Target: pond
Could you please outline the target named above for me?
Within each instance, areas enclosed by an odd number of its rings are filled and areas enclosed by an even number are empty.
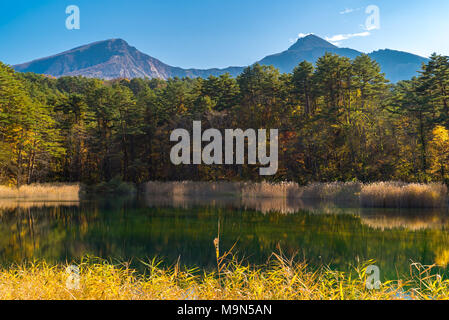
[[[296,255],[297,259],[306,261],[312,266],[328,265],[339,270],[346,270],[359,262],[375,260],[382,273],[382,278],[397,279],[402,274],[408,274],[410,263],[438,264],[444,267],[449,264],[449,217],[446,210],[391,210],[363,209],[351,204],[290,202],[284,199],[263,199],[247,201],[225,198],[174,199],[176,198],[159,198],[140,199],[104,199],[96,201],[68,202],[0,202],[0,262],[4,265],[25,260],[44,259],[49,262],[75,261],[86,254],[118,261],[132,261],[137,266],[140,260],[146,261],[155,257],[162,259],[168,266],[179,260],[181,264],[190,267],[213,268],[215,264],[215,251],[213,243],[220,224],[220,246],[222,251],[230,249],[235,243],[234,253],[244,262],[264,264],[272,253],[281,250],[288,257]]]

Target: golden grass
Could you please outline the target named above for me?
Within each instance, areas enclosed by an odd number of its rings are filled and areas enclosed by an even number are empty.
[[[360,191],[360,183],[316,183],[303,187],[294,182],[282,182],[278,183],[262,182],[197,182],[186,181],[182,182],[146,182],[145,187],[146,195],[177,196],[183,196],[188,197],[197,196],[201,197],[214,196],[236,196],[245,199],[276,198],[286,198],[293,199],[308,198],[324,200],[333,199],[337,197],[354,197],[356,192]]]
[[[240,195],[241,183],[225,182],[194,182],[190,181],[176,182],[164,182],[152,181],[145,184],[145,190],[148,195],[179,196],[177,197],[184,196],[188,197],[193,196],[201,197],[212,196],[235,196]]]
[[[408,280],[383,283],[379,290],[367,290],[366,285],[368,263],[355,269],[352,273],[333,271],[326,267],[313,270],[304,263],[295,263],[275,254],[276,259],[264,267],[245,266],[232,260],[220,267],[220,277],[214,272],[204,272],[197,269],[189,270],[180,268],[178,264],[169,268],[163,268],[154,260],[147,264],[147,274],[141,274],[124,264],[115,265],[99,259],[84,259],[79,265],[79,285],[67,286],[67,265],[50,265],[44,262],[29,263],[0,269],[0,299],[5,300],[19,299],[24,300],[32,299],[55,300],[67,299],[86,300],[187,300],[279,300],[370,300],[413,299],[449,299],[449,281],[436,274],[432,275],[432,267],[426,267],[416,264],[411,265],[411,274]]]
[[[363,185],[360,196],[360,202],[363,207],[392,208],[437,208],[446,206],[447,194],[447,189],[446,185],[433,183],[434,184],[407,184],[396,182],[381,182],[371,184]]]
[[[258,183],[245,183],[242,187],[241,193],[243,198],[253,199],[256,198],[298,198],[301,194],[301,188],[298,183],[290,182],[271,183],[267,182],[262,182]]]
[[[351,201],[355,203],[359,200],[362,207],[388,208],[438,208],[447,206],[447,186],[436,183],[427,184],[391,182],[383,182],[368,184],[357,182],[311,183],[305,187],[293,182],[270,183],[266,182],[257,183],[246,182],[149,182],[145,184],[146,196],[150,198],[164,197],[179,201],[188,201],[195,197],[215,197],[232,196],[239,199],[253,207],[253,203],[265,199],[272,201],[276,199],[288,199],[280,205],[287,211],[291,211],[292,207],[297,207],[297,200],[330,201]]]
[[[79,201],[80,184],[33,184],[31,185],[24,185],[19,188],[3,186],[0,186],[0,199],[40,200],[53,201]]]

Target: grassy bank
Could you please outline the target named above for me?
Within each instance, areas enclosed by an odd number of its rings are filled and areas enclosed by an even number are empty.
[[[198,270],[186,270],[176,265],[170,268],[161,268],[153,261],[147,265],[147,274],[141,274],[123,264],[116,265],[97,259],[84,260],[79,265],[79,285],[72,281],[67,287],[68,274],[66,269],[68,265],[50,265],[44,262],[39,262],[13,266],[0,270],[0,299],[99,299],[103,300],[132,299],[156,300],[163,299],[196,299],[200,300],[213,299],[263,300],[268,299],[299,300],[374,300],[401,299],[449,299],[449,280],[442,279],[439,275],[431,275],[431,269],[418,265],[411,266],[412,274],[409,279],[384,283],[379,290],[367,290],[366,285],[366,265],[355,268],[352,274],[330,270],[327,266],[313,270],[304,263],[298,263],[276,256],[275,260],[263,267],[245,266],[234,261],[221,266],[220,277],[216,272],[204,273]]]
[[[0,186],[0,199],[34,200],[59,201],[79,201],[80,184],[62,184],[50,183],[48,184],[40,184],[24,185],[19,188],[14,187]]]
[[[94,185],[87,185],[79,183],[51,183],[24,185],[18,188],[13,186],[0,186],[0,200],[28,201],[78,201],[82,198],[86,198],[103,196],[131,195],[137,192],[134,184],[124,182],[119,179],[112,179],[112,180]]]
[[[306,186],[291,182],[275,183],[262,182],[258,183],[254,182],[149,182],[144,185],[145,195],[151,197],[161,196],[167,198],[171,197],[178,200],[205,197],[233,197],[240,198],[246,201],[265,199],[272,201],[276,199],[334,201],[350,201],[359,202],[362,207],[391,208],[438,208],[447,206],[447,195],[448,191],[446,185],[435,183],[427,184],[392,182],[383,182],[367,184],[356,182],[312,183]],[[131,184],[114,179],[107,183],[103,183],[93,186],[82,186],[78,184],[40,184],[24,185],[19,188],[0,186],[0,199],[54,201],[79,201],[80,196],[85,197],[89,195],[101,195],[134,194],[137,189]]]
[[[245,200],[252,199],[291,199],[329,201],[350,201],[359,202],[362,207],[387,208],[439,208],[447,206],[447,187],[442,184],[434,183],[428,184],[392,182],[366,183],[355,182],[313,183],[303,187],[293,182],[273,183],[263,182],[259,183],[247,182],[149,182],[145,184],[146,196],[157,196],[172,197],[177,199],[197,197],[213,197],[232,196],[239,197]]]
[[[360,197],[360,202],[363,207],[392,208],[433,208],[444,207],[446,204],[448,190],[446,186],[441,184],[408,184],[396,182],[381,182],[362,186]]]

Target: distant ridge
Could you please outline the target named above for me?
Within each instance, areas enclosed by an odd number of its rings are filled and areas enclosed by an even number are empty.
[[[314,35],[310,35],[300,39],[286,51],[266,57],[259,62],[264,65],[273,65],[280,69],[281,72],[287,73],[292,71],[300,62],[305,60],[313,63],[327,52],[336,54],[353,59],[363,53],[356,50],[348,48],[340,48]],[[391,82],[395,83],[401,80],[407,80],[416,75],[421,68],[423,63],[427,63],[428,59],[412,54],[404,52],[387,49],[373,52],[368,54],[371,58],[377,61],[381,67],[382,71]]]
[[[118,78],[155,78],[166,79],[176,77],[201,77],[206,78],[211,75],[217,76],[227,73],[235,77],[243,71],[244,67],[231,67],[223,69],[185,69],[168,65],[155,58],[141,52],[128,44],[124,39],[112,39],[96,42],[82,46],[48,57],[13,66],[15,70],[21,72],[31,72],[50,75],[55,77],[68,76],[83,76],[93,78],[99,78],[108,80]],[[305,60],[313,63],[327,52],[341,55],[353,59],[362,53],[354,49],[338,47],[315,35],[309,35],[300,39],[287,50],[283,52],[265,57],[259,63],[263,65],[272,65],[284,73],[289,73],[301,62]],[[409,79],[415,75],[421,69],[422,63],[426,63],[428,59],[409,53],[387,49],[371,52],[369,56],[377,61],[388,79],[393,82]]]
[[[14,69],[21,72],[32,72],[40,74],[45,74],[57,77],[66,76],[83,76],[93,78],[111,79],[120,78],[157,78],[166,79],[176,77],[206,77],[210,75],[217,75],[228,73],[234,76],[238,75],[242,70],[242,68],[210,69],[206,70],[192,69],[184,69],[170,66],[157,59],[143,53],[131,46],[125,41],[121,39],[109,39],[111,40],[100,41],[72,49],[59,54],[14,66]]]

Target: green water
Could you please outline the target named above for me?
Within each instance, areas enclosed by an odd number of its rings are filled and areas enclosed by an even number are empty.
[[[336,269],[345,270],[359,261],[375,260],[381,270],[383,278],[396,279],[398,274],[407,274],[411,261],[428,264],[449,262],[449,248],[448,217],[446,211],[404,210],[366,210],[345,205],[325,204],[279,204],[279,210],[273,209],[273,201],[266,200],[244,205],[238,201],[163,201],[131,200],[124,201],[105,200],[76,203],[48,203],[44,205],[37,203],[21,203],[0,209],[0,263],[4,264],[37,258],[53,262],[75,261],[86,254],[115,260],[131,260],[138,265],[138,259],[146,260],[157,256],[170,265],[179,259],[182,265],[213,268],[215,261],[214,239],[220,222],[220,244],[222,251],[231,248],[236,242],[235,251],[243,261],[259,264],[265,263],[273,251],[278,252],[280,247],[286,256],[296,255],[299,260],[305,260],[313,266],[327,264]]]

